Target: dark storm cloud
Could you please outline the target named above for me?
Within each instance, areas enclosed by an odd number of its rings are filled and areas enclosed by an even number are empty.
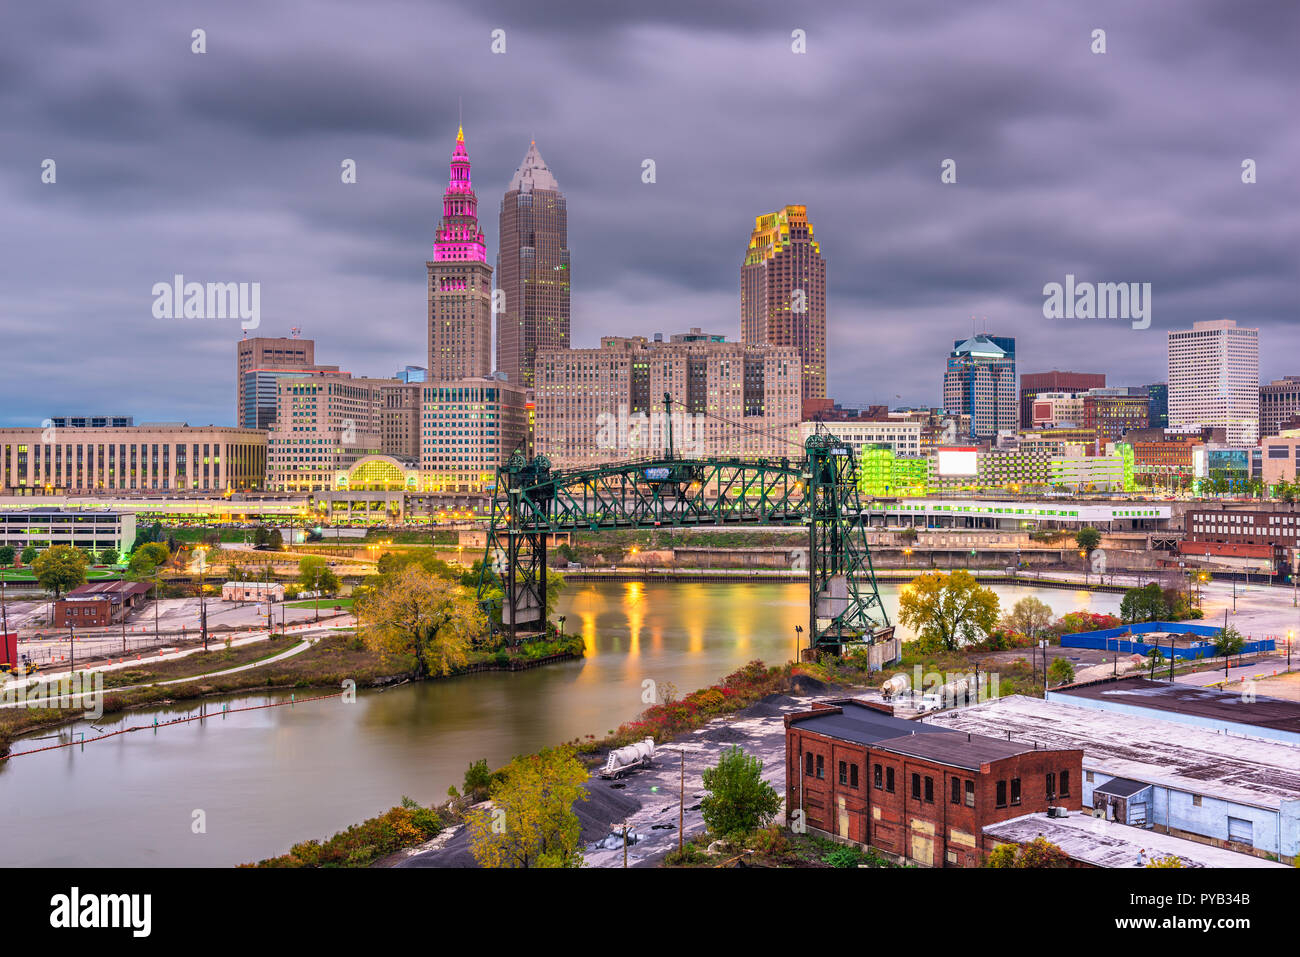
[[[1166,329],[1223,316],[1261,327],[1263,376],[1297,373],[1296,249],[1300,247],[1294,112],[1300,8],[1276,3],[1083,4],[1060,2],[821,4],[657,2],[652,4],[339,2],[103,3],[11,4],[0,17],[0,207],[4,209],[0,309],[11,379],[0,420],[27,425],[59,411],[129,412],[142,419],[232,422],[235,321],[154,320],[150,287],[178,272],[198,281],[261,281],[263,335],[297,326],[317,340],[318,359],[360,374],[383,375],[425,358],[425,267],[462,107],[483,226],[495,261],[498,201],[533,135],[569,199],[575,345],[594,344],[601,334],[669,332],[692,326],[738,335],[738,270],[754,217],[789,203],[807,204],[829,268],[831,393],[845,402],[938,403],[944,350],[976,321],[1018,338],[1021,371],[1063,367],[1107,372],[1117,384],[1163,380]],[[1043,319],[1041,287],[1070,273],[1089,280],[1152,282],[1153,328]],[[1240,183],[1242,158],[1259,162],[1259,184]],[[339,183],[342,159],[358,161],[359,183]],[[190,54],[190,31],[207,30],[208,54]],[[43,158],[58,161],[57,185],[39,183]],[[939,183],[944,158],[957,160],[957,185]],[[1091,30],[1107,30],[1107,54],[1089,52]],[[507,54],[490,53],[490,32],[506,30]],[[789,51],[794,28],[807,31],[808,53]],[[640,182],[644,158],[656,160],[657,183]]]

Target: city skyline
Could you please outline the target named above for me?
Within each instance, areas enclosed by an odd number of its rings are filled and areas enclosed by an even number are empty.
[[[695,326],[740,340],[735,251],[757,216],[792,203],[807,206],[828,262],[828,394],[844,404],[939,405],[932,343],[985,327],[1018,338],[1021,369],[1064,368],[1083,352],[1116,385],[1163,381],[1166,331],[1224,317],[1261,330],[1261,379],[1282,378],[1300,342],[1294,321],[1297,186],[1281,173],[1297,159],[1296,139],[1270,118],[1296,77],[1283,40],[1296,24],[1293,11],[1238,18],[1201,3],[1177,17],[1105,3],[1087,11],[1052,11],[1011,3],[955,14],[916,4],[869,14],[846,8],[790,17],[774,8],[727,12],[666,5],[653,11],[606,11],[561,31],[536,11],[486,7],[431,35],[420,14],[383,4],[384,19],[339,8],[306,24],[276,10],[275,27],[302,33],[290,62],[259,47],[246,4],[204,13],[210,53],[190,54],[191,13],[166,9],[132,41],[105,11],[86,4],[83,22],[103,42],[72,60],[0,39],[0,66],[26,78],[24,106],[10,105],[3,190],[11,216],[0,314],[26,353],[22,373],[54,390],[56,402],[23,389],[4,403],[3,423],[28,426],[61,411],[127,411],[138,420],[230,424],[228,359],[239,321],[154,319],[149,287],[180,273],[201,281],[262,283],[262,324],[249,335],[286,335],[294,325],[321,344],[322,356],[364,375],[383,376],[424,356],[419,258],[429,254],[458,97],[471,135],[481,201],[498,204],[529,139],[564,176],[571,244],[583,263],[572,315],[572,345],[592,348],[602,335],[670,334]],[[1155,320],[1145,331],[1107,320],[1045,320],[1041,287],[1066,280],[1152,282]],[[107,356],[144,341],[173,360],[116,386],[113,400],[66,359],[66,341]],[[750,104],[741,66],[757,55],[788,58],[781,83]],[[55,34],[41,11],[15,10],[12,37]],[[643,55],[610,60],[601,42],[632,36]],[[542,95],[524,103],[509,92],[539,73],[548,77]],[[434,84],[428,62],[458,62],[456,82]],[[1109,29],[1110,51],[1092,55],[1087,37],[1099,23]],[[1204,78],[1189,65],[1209,55],[1224,68]],[[1245,157],[1259,162],[1259,183],[1240,182]],[[507,30],[507,53],[491,54],[491,29]],[[807,54],[790,51],[793,28],[807,31]],[[103,99],[68,96],[69,87],[111,90]],[[57,182],[41,183],[43,158],[58,161]],[[357,184],[339,182],[340,163],[355,160]],[[957,183],[940,183],[941,163],[955,158]],[[149,56],[103,58],[147,41]],[[655,160],[655,183],[642,183],[643,160]],[[367,45],[347,42],[365,22]]]

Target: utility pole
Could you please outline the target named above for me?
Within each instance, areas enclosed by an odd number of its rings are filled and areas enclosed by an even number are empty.
[[[679,752],[681,763],[681,778],[679,800],[679,854],[683,851],[684,833],[684,750]],[[1288,655],[1289,653],[1289,644],[1288,646]]]
[[[0,570],[0,618],[3,622],[2,626],[4,634],[8,636],[7,609],[5,587],[7,579],[7,570]],[[14,661],[15,669],[18,663]]]
[[[205,580],[206,552],[201,552],[199,559],[200,594],[200,623],[203,648],[207,652],[208,638],[206,615]]]
[[[70,657],[70,675],[75,675],[75,640],[72,621],[70,619],[68,623],[69,631]]]
[[[160,641],[159,636],[159,566],[155,565],[155,572],[155,640],[156,644]]]

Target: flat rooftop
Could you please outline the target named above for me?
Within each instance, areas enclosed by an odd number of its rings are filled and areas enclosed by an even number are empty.
[[[930,760],[949,766],[975,771],[985,764],[1041,749],[1025,743],[1008,741],[969,733],[952,732],[945,734],[910,734],[906,736],[878,741],[873,748]]]
[[[924,724],[1051,748],[1084,750],[1083,768],[1195,794],[1208,795],[1275,811],[1283,802],[1300,800],[1300,747],[1269,740],[1227,734],[1154,717],[1149,718],[1015,695],[928,716]]]
[[[1042,835],[1077,860],[1105,868],[1142,868],[1151,860],[1171,855],[1177,857],[1189,868],[1286,867],[1273,861],[1094,817],[1083,812],[1070,812],[1066,818],[1049,818],[1043,813],[1029,814],[985,826],[984,834],[1005,842],[1026,843]]]
[[[871,746],[877,742],[914,735],[952,734],[952,730],[909,720],[897,718],[867,706],[849,701],[836,701],[828,703],[843,709],[842,714],[828,710],[824,713],[816,713],[803,717],[792,717],[790,724],[802,730],[825,735],[829,737]]]
[[[1196,716],[1300,734],[1300,703],[1277,698],[1257,696],[1254,701],[1245,701],[1240,693],[1133,677],[1111,682],[1106,682],[1059,690],[1057,694]]]

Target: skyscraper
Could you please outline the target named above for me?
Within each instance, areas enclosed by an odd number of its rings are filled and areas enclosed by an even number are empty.
[[[802,396],[803,400],[826,397],[826,269],[805,206],[789,205],[774,213],[757,217],[741,271],[741,341],[747,345],[798,348],[802,364]]]
[[[314,340],[299,338],[296,327],[292,336],[275,338],[267,337],[244,338],[237,342],[237,380],[236,425],[241,428],[271,428],[275,420],[277,400],[277,380],[284,376],[301,375],[314,370],[337,370],[339,366],[317,366],[314,361]]]
[[[1019,423],[1019,408],[1015,364],[1015,343],[1013,338],[977,334],[966,340],[956,340],[947,360],[944,378],[944,401],[946,412],[970,415],[970,433],[975,438],[994,438],[1000,430],[1016,430]]]
[[[1172,330],[1168,332],[1168,419],[1171,429],[1192,426],[1225,428],[1227,443],[1234,445],[1253,445],[1259,438],[1260,399],[1258,329],[1238,328],[1234,320],[1194,322],[1191,330]]]
[[[1043,393],[1062,393],[1079,394],[1094,388],[1104,388],[1106,384],[1106,374],[1054,370],[1049,372],[1035,373],[1025,373],[1020,376],[1020,422],[1022,428],[1030,428],[1033,424],[1033,399]]]
[[[472,187],[471,168],[461,127],[450,163],[449,183],[443,199],[443,214],[437,230],[433,259],[428,261],[429,381],[434,382],[486,376],[491,372],[491,267],[487,264],[484,238],[477,219],[477,199]]]
[[[532,386],[537,352],[570,348],[570,262],[567,244],[567,207],[557,181],[541,157],[534,140],[513,177],[501,204],[497,282],[505,297],[497,316],[496,370],[507,375],[510,382],[528,387]]]

